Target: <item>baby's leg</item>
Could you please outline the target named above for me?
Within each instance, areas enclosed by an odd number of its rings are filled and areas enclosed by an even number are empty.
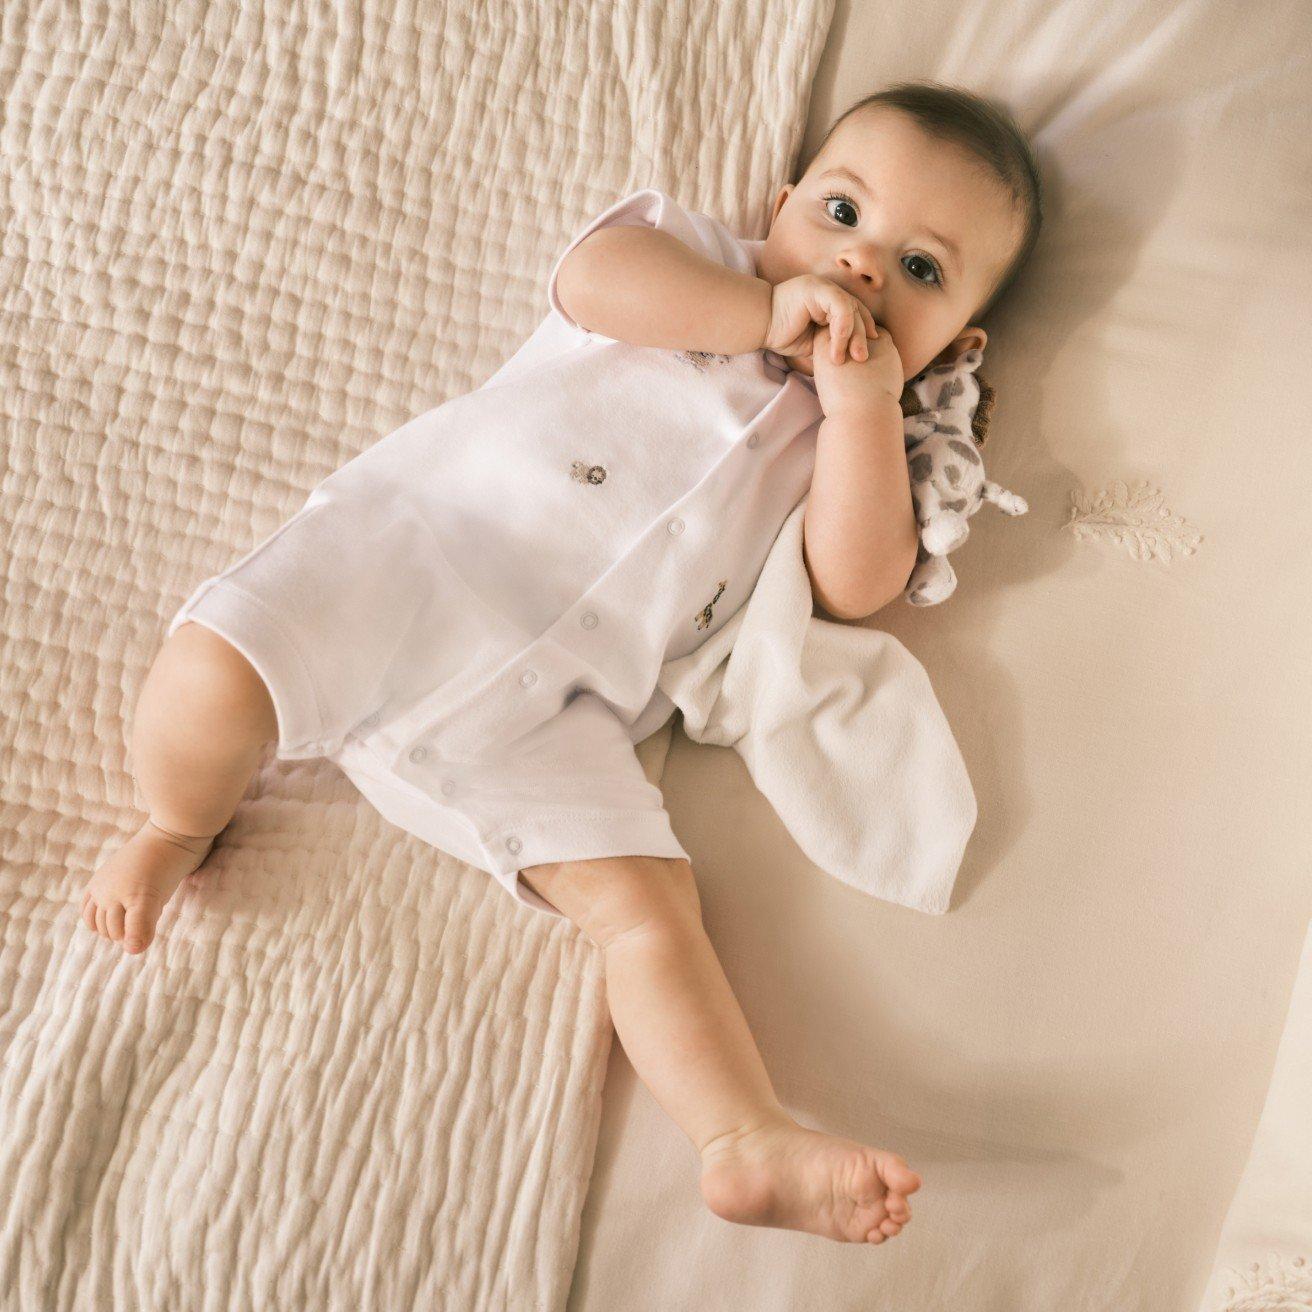
[[[687,860],[637,856],[529,866],[520,873],[526,883],[576,924],[604,952],[608,999],[615,1028],[631,1062],[660,1105],[688,1135],[702,1158],[701,1190],[712,1211],[730,1221],[811,1231],[844,1242],[879,1242],[898,1233],[911,1214],[905,1197],[921,1185],[918,1176],[895,1154],[802,1127],[780,1105],[743,1014],[703,927],[693,872]]]
[[[88,927],[115,941],[122,941],[128,953],[142,952],[152,940],[160,911],[183,879],[205,860],[217,835],[230,820],[268,743],[277,739],[278,727],[273,704],[264,682],[245,657],[214,631],[189,621],[164,642],[149,672],[138,700],[132,732],[132,752],[136,779],[148,806],[148,818],[135,835],[96,872],[83,895],[82,916]]]

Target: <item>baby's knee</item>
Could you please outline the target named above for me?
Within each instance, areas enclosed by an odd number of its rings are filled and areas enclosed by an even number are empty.
[[[278,725],[274,704],[266,683],[244,655],[217,632],[193,621],[186,621],[165,641],[150,675],[157,696],[225,728],[268,741],[278,738]]]
[[[701,910],[691,863],[686,859],[645,856],[621,856],[526,867],[520,873],[525,882],[578,926],[593,943],[603,948],[625,934],[652,927],[681,927],[700,922]]]

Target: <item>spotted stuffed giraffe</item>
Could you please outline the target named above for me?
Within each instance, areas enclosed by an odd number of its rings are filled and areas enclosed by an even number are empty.
[[[1023,498],[986,479],[977,443],[982,446],[994,392],[976,373],[982,358],[982,349],[971,349],[953,361],[931,367],[910,382],[903,394],[904,434],[914,507],[919,529],[917,560],[905,590],[908,603],[923,607],[944,601],[955,589],[958,577],[945,556],[963,543],[970,532],[967,521],[985,501],[991,501],[1008,515],[1025,514],[1029,507]]]

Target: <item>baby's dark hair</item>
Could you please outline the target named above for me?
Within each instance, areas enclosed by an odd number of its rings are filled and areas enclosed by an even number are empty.
[[[969,316],[972,323],[983,318],[1020,274],[1037,243],[1043,219],[1043,196],[1039,171],[1030,144],[1005,106],[961,88],[930,81],[896,83],[851,105],[831,123],[812,160],[818,155],[840,124],[856,112],[878,105],[905,112],[925,133],[963,148],[987,167],[1022,209],[1025,227],[1018,248],[984,302]]]

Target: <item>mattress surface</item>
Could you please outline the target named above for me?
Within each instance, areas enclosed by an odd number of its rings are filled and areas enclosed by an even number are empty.
[[[1262,1112],[1312,905],[1306,862],[1312,776],[1312,562],[1304,541],[1312,483],[1312,429],[1298,392],[1312,354],[1312,155],[1308,143],[1312,10],[1296,2],[1243,11],[1212,0],[1169,5],[986,2],[943,6],[852,4],[837,11],[813,97],[802,165],[832,119],[859,97],[902,78],[959,84],[1007,103],[1034,141],[1049,187],[1049,217],[1033,265],[986,322],[988,378],[998,394],[985,454],[990,477],[1029,500],[1024,518],[981,511],[952,560],[961,582],[947,603],[922,611],[898,602],[863,622],[896,635],[926,667],[965,757],[980,807],[950,911],[931,917],[876,901],[836,883],[798,853],[733,752],[689,743],[677,728],[661,788],[698,877],[706,923],[784,1104],[802,1123],[900,1152],[923,1177],[908,1227],[875,1249],[722,1222],[700,1200],[696,1153],[613,1048],[593,1189],[588,1198],[570,1312],[827,1308],[866,1312],[1214,1312],[1276,1307],[1266,1253],[1312,1265],[1312,1216],[1299,1234],[1286,1219],[1304,1193],[1290,1178],[1265,1235],[1251,1209],[1225,1256],[1244,1278],[1220,1279],[1202,1309],[1219,1237]]]

